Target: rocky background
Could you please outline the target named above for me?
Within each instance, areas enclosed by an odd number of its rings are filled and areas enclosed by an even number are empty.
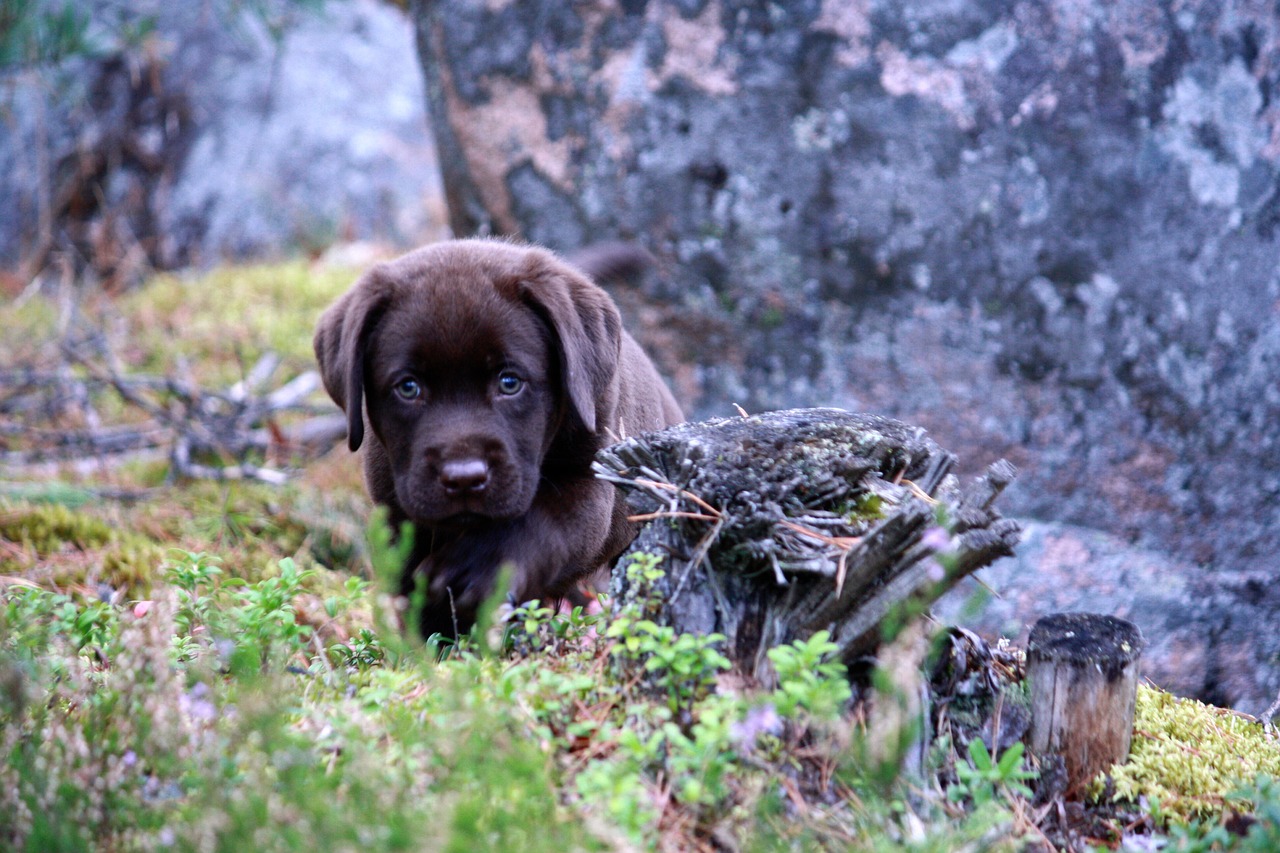
[[[1034,521],[1018,557],[987,571],[987,582],[1004,593],[969,622],[1014,633],[1053,609],[1090,609],[1134,618],[1151,641],[1146,672],[1164,687],[1259,713],[1280,688],[1277,571],[1280,567],[1280,192],[1280,16],[1270,4],[1208,0],[1085,0],[973,2],[654,0],[411,1],[407,12],[376,0],[175,3],[96,0],[82,5],[93,50],[19,61],[0,59],[0,293],[72,272],[120,289],[149,270],[303,251],[364,239],[406,245],[453,233],[513,233],[564,250],[611,237],[638,240],[656,256],[656,271],[642,285],[613,292],[694,417],[803,405],[837,405],[921,423],[973,473],[1002,455],[1022,470],[1004,506]],[[963,615],[963,595],[946,614]]]
[[[50,1],[36,3],[25,33],[9,29],[0,45],[11,48],[0,60],[0,235],[0,266],[11,272],[11,290],[52,269],[88,273],[112,289],[135,285],[146,271],[294,251],[317,252],[337,242],[369,239],[407,246],[444,233],[438,168],[430,138],[410,25],[402,11],[376,0],[213,0],[195,3],[98,0],[68,5]],[[67,8],[73,10],[71,26],[55,27]]]
[[[881,412],[918,422],[973,467],[1007,455],[1023,472],[1012,501],[1023,514],[1077,525],[1034,534],[1015,574],[1022,588],[987,615],[1023,600],[1018,618],[1034,617],[1066,598],[1137,619],[1154,641],[1151,670],[1164,685],[1260,712],[1278,686],[1275,584],[1280,543],[1280,194],[1276,194],[1280,139],[1280,18],[1271,4],[1209,0],[1077,0],[973,3],[836,0],[767,4],[731,0],[487,3],[420,0],[412,5],[454,231],[516,233],[564,250],[604,237],[635,238],[655,253],[661,269],[633,309],[694,416],[820,403]]]

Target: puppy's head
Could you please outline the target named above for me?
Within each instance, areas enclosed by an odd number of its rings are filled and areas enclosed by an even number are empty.
[[[365,442],[365,419],[384,452],[394,485],[394,499],[412,520],[427,523],[515,517],[528,510],[541,480],[543,459],[557,434],[568,430],[589,437],[611,424],[617,399],[616,378],[622,327],[613,302],[585,276],[547,251],[495,241],[467,240],[432,245],[371,269],[321,317],[314,342],[323,380],[332,398],[347,412],[351,450]]]

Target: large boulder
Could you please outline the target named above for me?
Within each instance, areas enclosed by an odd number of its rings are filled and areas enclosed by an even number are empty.
[[[47,267],[90,270],[108,285],[129,285],[147,270],[291,251],[316,251],[337,240],[369,239],[412,245],[443,227],[438,172],[427,124],[410,23],[402,11],[377,0],[330,0],[322,4],[280,0],[261,3],[174,3],[146,0],[125,4],[96,0],[76,7],[86,16],[88,44],[38,64],[0,71],[0,240],[0,268],[19,271],[20,285]],[[25,14],[51,14],[60,4],[36,4]]]
[[[1208,605],[1197,609],[1205,635],[1236,636],[1239,614],[1274,620],[1276,609],[1253,591],[1272,582],[1280,543],[1280,195],[1276,189],[1280,154],[1280,20],[1269,7],[1190,0],[1175,7],[1149,0],[900,3],[870,0],[761,4],[737,0],[485,3],[420,0],[411,4],[454,231],[514,233],[566,250],[603,237],[635,238],[655,253],[661,270],[642,295],[620,294],[653,342],[682,341],[667,365],[694,416],[817,404],[875,411],[919,423],[974,469],[1008,455],[1023,471],[1006,507],[1022,514],[1090,526],[1169,554]],[[1249,640],[1234,651],[1233,666],[1252,672],[1252,687],[1223,688],[1213,698],[1259,711],[1279,683],[1269,641]]]

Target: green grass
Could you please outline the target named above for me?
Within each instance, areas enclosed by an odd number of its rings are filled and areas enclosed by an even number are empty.
[[[534,602],[455,646],[405,636],[388,593],[398,566],[385,529],[371,525],[355,458],[339,447],[280,488],[252,483],[170,482],[164,459],[150,459],[91,474],[68,470],[0,481],[0,850],[439,851],[713,850],[1014,850],[1035,837],[1025,796],[1033,775],[1013,749],[995,757],[972,745],[945,792],[934,766],[920,778],[898,772],[915,729],[894,720],[894,691],[883,689],[878,714],[849,708],[853,691],[824,631],[769,653],[781,683],[773,691],[750,687],[729,672],[721,637],[679,636],[654,620],[662,560],[648,555],[628,564],[635,596],[616,615],[558,614]],[[309,339],[316,316],[355,276],[294,264],[222,269],[201,277],[164,277],[121,299],[85,299],[85,323],[106,333],[128,371],[185,375],[210,385],[233,382],[266,350],[281,354],[281,377],[312,368]],[[1240,841],[1212,821],[1183,825],[1177,813],[1156,815],[1179,850],[1262,849],[1277,833],[1280,798],[1265,781],[1219,799],[1260,815],[1257,834]],[[6,335],[0,355],[14,365],[50,358],[66,312],[40,298],[0,309]],[[1123,792],[1142,797],[1145,776]]]
[[[322,619],[305,619],[300,605],[320,572],[284,558],[253,581],[231,577],[210,554],[174,552],[144,603],[101,599],[18,585],[5,589],[1,654],[0,847],[36,850],[145,849],[287,850],[348,849],[467,851],[497,848],[558,851],[694,845],[723,832],[771,849],[797,833],[822,846],[873,842],[902,816],[836,798],[797,824],[795,797],[817,798],[858,783],[859,767],[840,758],[838,747],[857,735],[840,713],[849,688],[824,635],[774,651],[783,682],[773,693],[721,692],[711,686],[725,665],[713,638],[684,643],[641,628],[641,612],[622,613],[605,632],[601,616],[557,616],[533,604],[518,611],[494,652],[477,639],[448,650],[442,661],[428,647],[370,629],[369,610],[387,605],[371,583],[352,576],[322,599]],[[934,845],[975,834],[972,821],[940,831]],[[820,763],[833,781],[817,784]],[[784,797],[778,780],[789,778],[791,795]]]

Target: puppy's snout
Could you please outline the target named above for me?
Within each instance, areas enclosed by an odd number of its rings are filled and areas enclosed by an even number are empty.
[[[442,464],[440,470],[440,483],[449,494],[457,495],[482,492],[488,484],[490,473],[488,464],[484,460],[477,458],[450,460]]]

